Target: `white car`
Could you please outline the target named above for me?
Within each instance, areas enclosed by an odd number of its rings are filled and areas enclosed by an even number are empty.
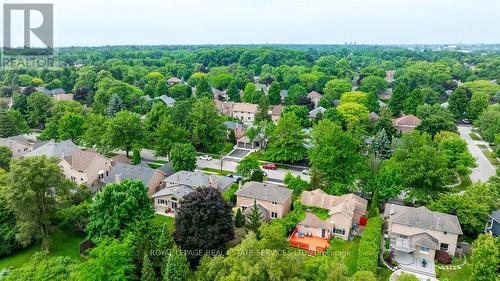
[[[304,169],[303,171],[302,169],[302,174],[306,175],[310,175],[310,170],[308,169]]]
[[[209,155],[203,155],[198,158],[201,160],[211,161],[212,159],[213,158]]]

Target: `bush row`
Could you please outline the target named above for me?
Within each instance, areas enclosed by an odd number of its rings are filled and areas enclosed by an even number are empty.
[[[378,264],[378,260],[380,252],[381,245],[382,229],[383,222],[382,218],[378,217],[374,217],[369,219],[360,242],[358,251],[357,264],[357,271],[370,271],[377,275]]]

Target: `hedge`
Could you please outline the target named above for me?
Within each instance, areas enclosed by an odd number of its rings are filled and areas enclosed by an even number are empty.
[[[379,217],[369,218],[362,237],[359,244],[357,262],[357,271],[369,271],[377,275],[378,265],[378,261],[380,253],[382,233],[383,220]]]

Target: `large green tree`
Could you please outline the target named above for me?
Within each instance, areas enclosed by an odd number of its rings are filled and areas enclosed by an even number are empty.
[[[278,123],[271,136],[269,147],[266,154],[271,161],[286,162],[293,162],[302,160],[305,156],[306,150],[303,143],[304,135],[298,119],[293,113],[286,113],[279,119]]]
[[[46,120],[50,117],[50,109],[52,105],[52,99],[43,93],[37,92],[31,94],[27,99],[27,108],[28,120],[30,125],[34,126],[45,125]]]
[[[6,110],[0,109],[0,137],[4,138],[13,136],[21,134],[28,133],[29,131],[29,127],[27,123],[21,114],[21,113],[15,110]]]
[[[145,135],[144,127],[139,115],[128,111],[122,111],[117,113],[115,117],[109,121],[105,137],[106,137],[106,141],[110,148],[115,149],[122,149],[126,151],[127,156],[129,156],[129,152],[134,148],[142,147]]]
[[[487,234],[482,234],[473,242],[473,250],[472,254],[469,259],[471,273],[470,280],[473,281],[483,281],[498,280],[498,272],[500,261],[500,248],[498,238],[495,238]]]
[[[199,150],[209,152],[218,153],[224,144],[225,134],[225,130],[222,122],[223,122],[213,101],[207,98],[203,98],[196,101],[190,111],[187,119],[189,120],[188,129],[190,133],[191,143]]]
[[[458,87],[452,94],[449,98],[448,100],[449,106],[448,108],[456,118],[461,119],[462,119],[466,118],[467,114],[467,110],[471,96],[470,90],[467,89],[469,88],[462,87]]]
[[[183,170],[188,171],[193,171],[196,167],[196,151],[193,146],[189,143],[176,143],[172,146],[170,154],[170,158],[172,165],[173,171],[179,171]]]

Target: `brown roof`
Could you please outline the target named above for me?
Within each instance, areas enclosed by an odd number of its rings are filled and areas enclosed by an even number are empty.
[[[286,106],[280,105],[274,105],[272,109],[272,113],[270,113],[274,116],[280,116],[285,107]]]
[[[234,103],[233,112],[235,111],[242,112],[248,112],[253,113],[257,112],[257,105],[248,103]]]
[[[302,204],[308,206],[312,206],[322,208],[330,210],[330,214],[341,212],[351,217],[354,210],[360,213],[365,213],[367,208],[367,200],[364,199],[354,194],[347,194],[340,196],[336,196],[330,195],[326,193],[321,189],[317,189],[312,191],[304,191],[301,196],[301,200]]]
[[[316,228],[331,229],[333,228],[333,224],[328,220],[322,220],[314,214],[310,212],[306,212],[305,217],[305,219],[298,223],[301,225],[308,226]]]
[[[116,155],[111,158],[113,167],[117,165],[116,164],[120,163],[129,165],[130,163],[131,165],[131,159],[129,159],[126,155],[122,154],[117,154],[119,155]]]
[[[78,150],[67,156],[64,156],[64,160],[68,162],[72,168],[72,169],[80,171],[86,171],[89,167],[94,161],[97,157],[105,157],[101,155],[94,151],[88,150]]]
[[[421,121],[419,118],[413,115],[405,115],[393,120],[395,126],[416,126],[420,125]]]
[[[315,91],[313,91],[309,93],[308,96],[311,100],[320,100],[322,97],[323,96],[319,93]]]

